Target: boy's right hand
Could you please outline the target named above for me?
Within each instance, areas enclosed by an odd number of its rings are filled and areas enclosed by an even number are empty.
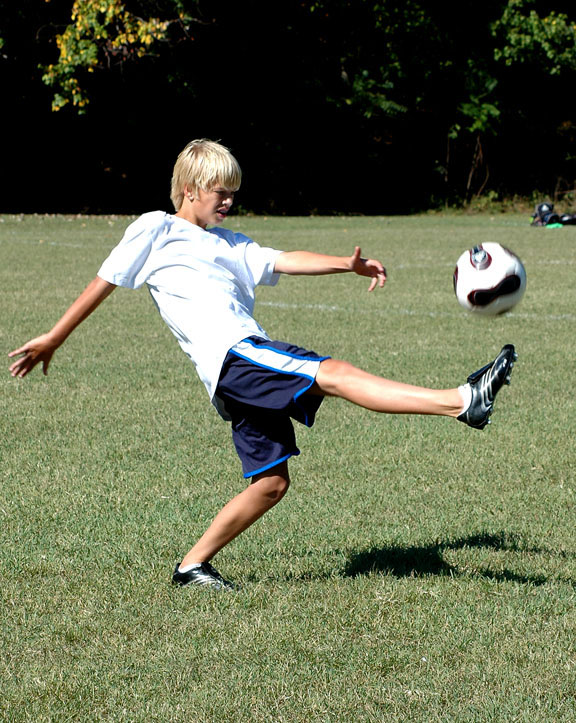
[[[25,377],[37,364],[41,362],[43,366],[43,373],[46,375],[52,357],[58,346],[49,334],[44,334],[27,342],[26,344],[8,354],[9,358],[20,356],[9,368],[12,377]]]
[[[46,376],[53,354],[75,328],[115,289],[115,285],[104,280],[97,276],[86,288],[69,308],[49,333],[40,336],[31,340],[21,347],[9,353],[9,357],[21,357],[10,366],[10,372],[13,377],[25,377],[40,361],[43,366],[43,372]]]

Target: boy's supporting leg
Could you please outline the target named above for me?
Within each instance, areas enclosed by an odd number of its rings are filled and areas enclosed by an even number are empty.
[[[457,417],[463,410],[463,400],[458,388],[439,390],[405,384],[370,374],[346,362],[334,359],[326,359],[320,363],[315,383],[309,393],[340,397],[370,410],[383,413],[443,415]]]
[[[250,485],[222,508],[206,531],[181,562],[180,567],[182,568],[193,563],[207,562],[227,544],[255,522],[266,512],[280,501],[288,489],[290,482],[287,462],[283,462],[275,467],[253,477]]]

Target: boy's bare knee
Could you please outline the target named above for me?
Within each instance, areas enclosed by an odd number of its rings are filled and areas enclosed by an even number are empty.
[[[272,480],[272,484],[270,489],[268,493],[271,498],[276,502],[280,501],[286,493],[290,485],[290,480],[283,477],[274,477]]]
[[[290,479],[286,468],[272,474],[268,471],[256,476],[252,480],[252,485],[257,485],[260,492],[270,500],[274,504],[280,501],[286,493],[290,485]],[[278,469],[274,467],[274,473]]]
[[[331,396],[339,396],[345,382],[349,380],[351,373],[356,369],[349,363],[341,360],[333,359],[326,359],[320,364],[316,378],[316,386],[323,394]]]

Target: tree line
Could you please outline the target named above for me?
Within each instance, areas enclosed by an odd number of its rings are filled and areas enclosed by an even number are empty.
[[[193,137],[217,138],[234,150],[246,174],[238,203],[247,211],[274,213],[403,213],[478,199],[542,194],[559,196],[575,187],[576,128],[574,93],[576,74],[576,16],[573,1],[507,0],[380,1],[354,0],[212,2],[197,0],[22,0],[18,3],[0,1],[0,65],[5,126],[2,194],[4,211],[137,212],[152,207],[166,207],[171,167],[180,148]]]

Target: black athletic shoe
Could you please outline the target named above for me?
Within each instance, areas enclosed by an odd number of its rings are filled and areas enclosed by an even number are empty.
[[[483,429],[490,421],[490,416],[493,410],[493,405],[496,395],[504,384],[509,384],[511,371],[517,356],[513,345],[506,344],[494,361],[470,375],[467,380],[472,390],[472,399],[469,408],[457,417],[458,420],[478,429]]]
[[[172,578],[172,583],[179,586],[195,585],[209,587],[217,590],[226,589],[234,589],[235,587],[232,583],[226,580],[207,562],[203,562],[200,566],[183,573],[179,571],[179,564],[177,564]]]

